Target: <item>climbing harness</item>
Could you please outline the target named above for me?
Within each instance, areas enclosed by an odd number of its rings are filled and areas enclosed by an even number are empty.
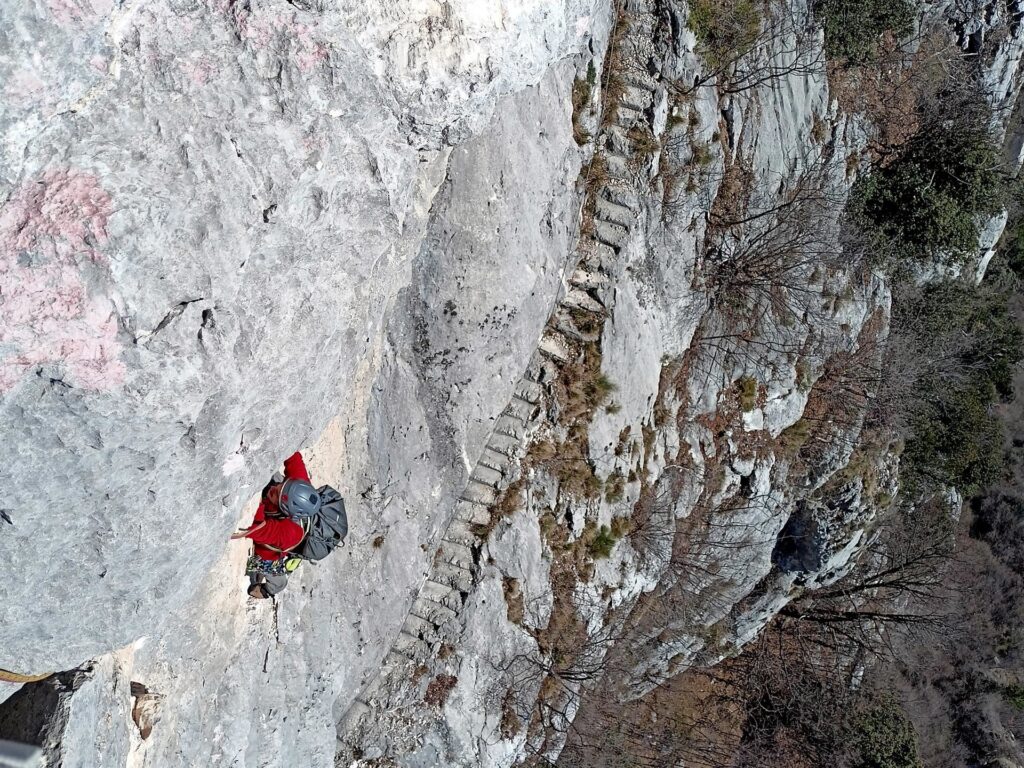
[[[269,575],[282,575],[288,573],[286,559],[280,559],[272,561],[264,560],[254,555],[250,555],[247,561],[246,568],[246,572],[251,572]]]

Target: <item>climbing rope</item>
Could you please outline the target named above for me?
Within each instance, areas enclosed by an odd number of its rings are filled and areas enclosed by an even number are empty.
[[[38,682],[52,676],[53,672],[37,675],[24,675],[8,671],[0,668],[0,682],[20,683],[19,684]]]

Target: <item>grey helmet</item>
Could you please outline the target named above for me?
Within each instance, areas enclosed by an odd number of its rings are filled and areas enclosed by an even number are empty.
[[[313,486],[308,481],[297,479],[290,479],[285,481],[282,487],[280,497],[280,509],[292,518],[307,518],[313,516],[320,510],[322,502],[321,496]]]

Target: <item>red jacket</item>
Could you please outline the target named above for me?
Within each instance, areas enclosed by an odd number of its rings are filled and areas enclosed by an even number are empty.
[[[304,532],[300,524],[289,518],[267,517],[267,513],[277,513],[279,508],[264,496],[255,514],[252,527],[264,523],[261,527],[248,533],[246,537],[254,541],[254,554],[263,560],[274,561],[287,555],[260,545],[268,544],[280,550],[288,550],[298,545],[304,536]],[[310,481],[310,476],[300,453],[296,452],[284,462],[284,475],[286,479],[298,479]]]

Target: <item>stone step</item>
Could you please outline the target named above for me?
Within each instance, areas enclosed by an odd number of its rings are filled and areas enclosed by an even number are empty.
[[[493,452],[507,454],[514,454],[521,446],[521,439],[516,436],[510,436],[503,433],[493,432],[488,439],[486,447]]]
[[[603,196],[599,195],[595,196],[596,208],[596,217],[601,220],[609,221],[627,228],[632,227],[636,219],[634,211]]]
[[[413,663],[429,659],[433,655],[430,646],[422,639],[412,634],[407,633],[403,630],[399,634],[393,646],[393,650],[409,658]]]
[[[484,522],[475,523],[468,520],[453,519],[445,533],[445,537],[453,541],[468,547],[477,546],[481,543],[479,537],[473,530],[473,526],[487,524]],[[486,520],[489,521],[490,517],[488,512]]]
[[[584,290],[577,288],[572,288],[563,299],[563,304],[569,307],[575,307],[589,312],[598,313],[603,313],[604,309],[601,303]]]
[[[492,487],[473,482],[467,484],[462,497],[464,500],[476,503],[482,506],[485,510],[491,506],[495,501],[497,497],[497,490]],[[479,512],[474,514],[474,519],[481,517],[483,513]]]
[[[559,307],[554,316],[553,320],[562,332],[586,343],[599,340],[603,322],[592,313],[586,313],[587,318],[594,318],[593,322],[580,323],[572,314],[567,307]]]
[[[602,243],[594,241],[583,265],[588,271],[600,273],[611,276],[616,275],[620,268],[620,259],[616,250]]]
[[[591,272],[581,268],[576,270],[570,279],[570,284],[587,290],[591,290],[608,286],[610,282],[607,276],[599,272]]]
[[[514,391],[514,397],[536,405],[542,401],[544,393],[543,387],[534,381],[527,379],[522,379],[517,384]]]
[[[413,603],[412,613],[439,626],[455,619],[459,615],[456,611],[444,604],[436,602],[422,595]]]
[[[500,488],[504,478],[503,473],[487,466],[479,462],[474,468],[471,478],[479,483],[496,488]]]
[[[641,201],[640,197],[634,189],[628,185],[617,184],[615,185],[607,185],[601,191],[601,195],[611,202],[626,208],[635,213],[641,209]]]
[[[604,155],[604,161],[608,167],[608,175],[613,179],[620,179],[629,178],[630,174],[630,160],[629,156],[619,152],[606,152]]]
[[[467,546],[455,541],[446,540],[442,540],[440,548],[441,554],[445,561],[471,570],[475,563],[475,559],[472,550]]]
[[[625,74],[623,78],[627,85],[656,94],[661,85],[652,77],[645,73],[637,71],[631,71]]]
[[[511,462],[507,454],[495,451],[486,445],[478,460],[478,464],[503,475],[507,473]]]
[[[467,481],[467,488],[477,486],[490,488],[494,490],[498,488],[498,481],[493,481],[489,479],[485,479],[482,473],[477,473],[477,467],[474,467],[474,471],[470,475]]]
[[[605,128],[605,146],[607,151],[627,158],[631,152],[631,144],[625,130],[616,124],[612,123]]]
[[[537,355],[531,357],[522,380],[538,387],[542,387],[544,380],[544,359]]]
[[[456,503],[455,508],[455,520],[460,520],[472,524],[481,516],[481,512],[487,513],[487,505],[471,499],[460,498]]]
[[[629,239],[629,230],[624,227],[608,222],[597,220],[595,223],[595,236],[598,241],[611,247],[617,251],[626,245]]]
[[[535,419],[539,410],[536,404],[513,397],[503,413],[521,421],[527,425]]]
[[[609,174],[613,177],[622,179],[630,177],[630,171],[627,156],[618,153],[608,152],[605,156]]]
[[[571,354],[569,348],[561,334],[553,333],[550,329],[546,329],[538,346],[538,350],[549,357],[556,359],[562,362],[568,361]]]
[[[494,490],[474,483],[468,486],[462,500],[473,504],[472,512],[463,520],[471,525],[486,525],[490,519],[489,507],[493,504],[498,492]]]
[[[438,583],[431,580],[425,581],[420,593],[420,598],[443,606],[451,610],[456,613],[460,611],[462,607],[462,602],[461,593],[453,589],[447,585]]]
[[[503,414],[497,421],[495,425],[494,434],[499,434],[514,438],[521,442],[525,439],[526,431],[526,427],[520,420],[512,418]]]
[[[540,382],[549,385],[553,382],[557,381],[560,375],[560,369],[557,361],[551,359],[538,353],[534,355],[542,370]]]
[[[409,657],[397,652],[392,648],[387,653],[383,663],[397,672],[411,666],[413,662]],[[368,687],[366,694],[367,696],[372,695]],[[374,680],[373,689],[375,690],[377,686]]]
[[[421,638],[428,643],[432,644],[439,641],[438,628],[435,624],[412,613],[408,613],[403,624],[402,633],[406,633]]]
[[[338,725],[338,734],[348,734],[355,730],[363,716],[367,714],[371,711],[371,706],[366,702],[356,697],[345,713]],[[339,736],[339,741],[343,741]]]
[[[616,106],[615,119],[615,124],[624,129],[628,129],[637,122],[646,121],[646,117],[643,111],[634,108],[620,101]]]
[[[627,84],[623,90],[620,100],[620,105],[637,111],[644,112],[653,105],[654,98],[653,94],[649,91],[638,88],[632,85]]]
[[[515,448],[502,450],[491,446],[489,441],[485,446],[481,454],[481,460],[485,460],[488,465],[498,468],[507,473],[509,468],[517,459],[517,452]]]
[[[460,592],[467,593],[472,591],[474,584],[473,574],[464,568],[447,563],[439,563],[433,569],[430,577],[432,581],[442,584],[448,585]]]

